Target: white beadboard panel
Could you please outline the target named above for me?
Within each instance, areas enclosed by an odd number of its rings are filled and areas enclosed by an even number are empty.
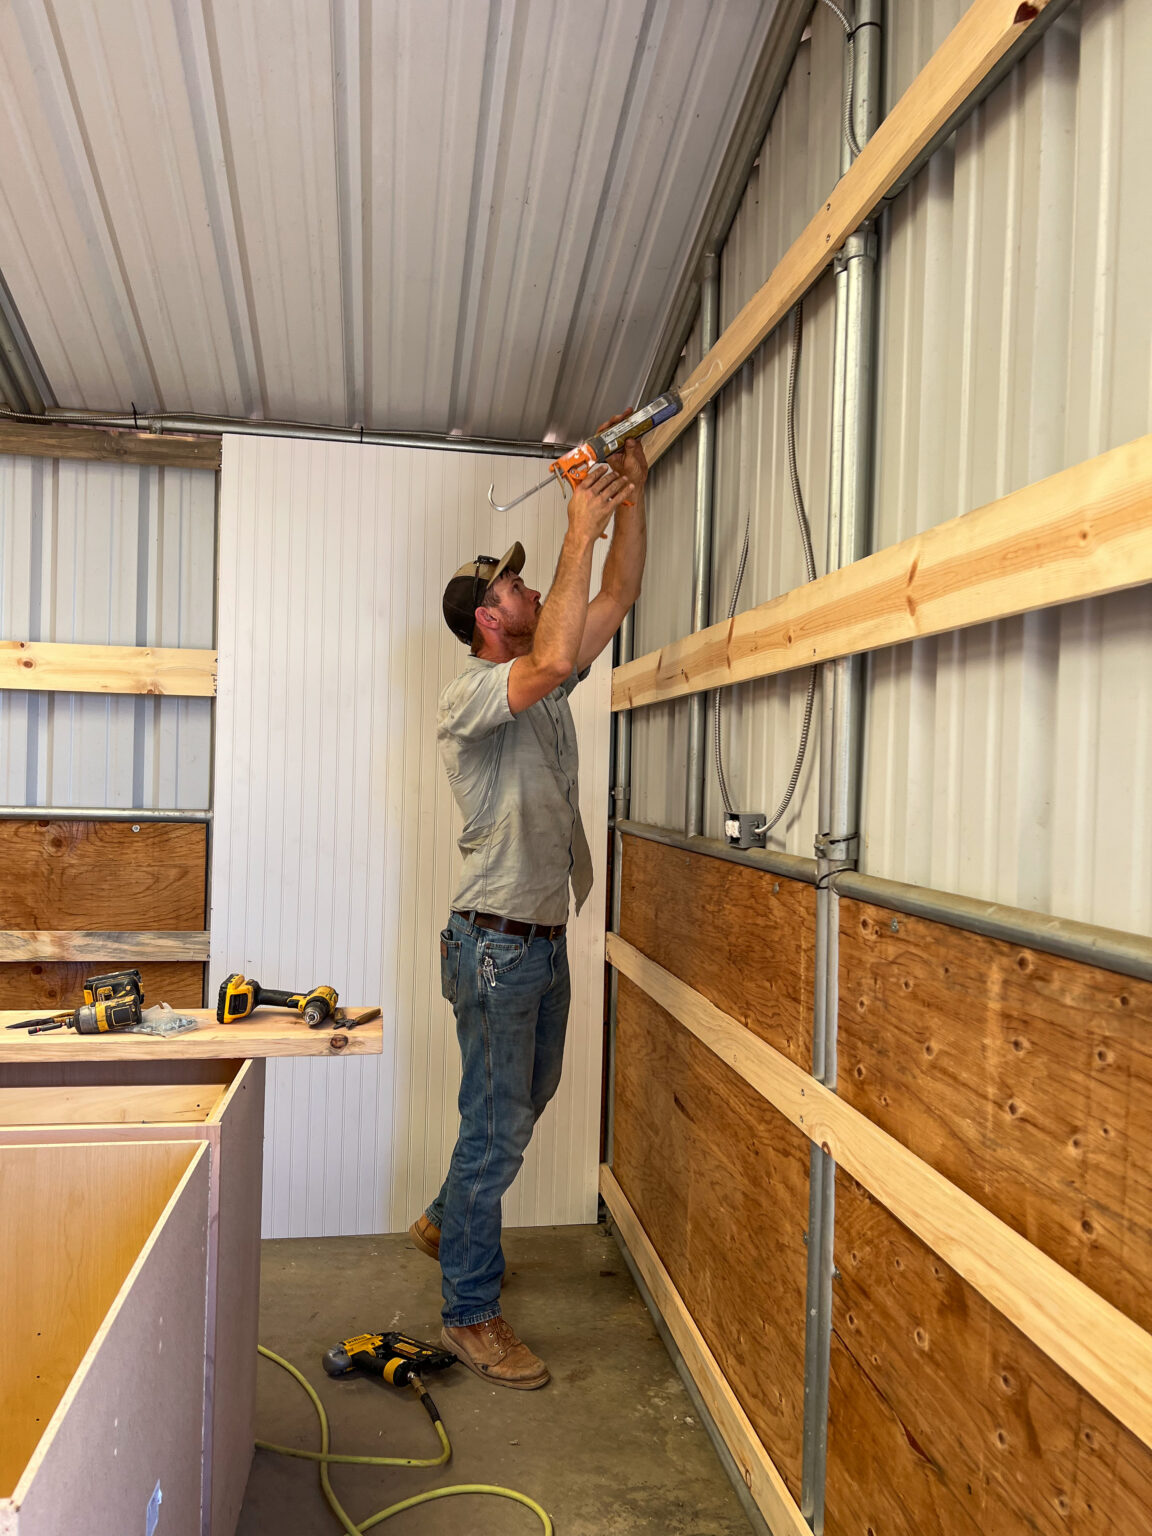
[[[806,579],[803,554],[791,490],[786,447],[786,406],[791,330],[788,322],[772,334],[718,396],[711,606],[713,623],[727,616],[747,518],[751,514],[749,553],[736,611],[764,602]],[[839,174],[843,30],[830,10],[817,6],[809,35],[801,45],[722,254],[720,276],[720,329],[732,321],[806,224]],[[722,700],[721,741],[728,786],[736,808],[773,814],[787,787],[799,741],[808,676],[803,673],[726,689]],[[696,465],[696,432],[690,429],[654,468],[651,495],[651,557],[637,621],[636,654],[643,654],[688,632],[691,626],[692,542]],[[797,460],[819,572],[825,570],[834,306],[833,279],[826,275],[805,301],[802,356],[796,390]],[[684,827],[688,704],[681,701],[635,711],[631,814],[640,821]],[[770,848],[811,856],[815,834],[820,711],[817,695],[805,764],[789,810],[768,838]],[[713,712],[708,704],[705,835],[722,837],[723,805],[714,764]],[[681,366],[694,366],[701,352],[696,328]]]
[[[440,599],[448,574],[478,553],[499,554],[517,537],[526,544],[528,581],[547,590],[566,524],[560,492],[552,487],[510,514],[491,512],[485,490],[514,495],[540,477],[540,460],[430,451],[226,437],[221,488],[220,663],[213,854],[212,985],[236,969],[276,986],[331,982],[347,1002],[383,1005],[384,1056],[357,1060],[286,1060],[269,1063],[263,1230],[272,1237],[403,1230],[440,1186],[456,1136],[459,1056],[451,1010],[439,995],[439,937],[459,870],[459,816],[435,745],[435,701],[467,654],[442,623]],[[583,759],[581,799],[599,885],[568,933],[574,995],[563,1084],[541,1123],[504,1212],[512,1225],[594,1220],[600,1115],[610,667],[606,656],[572,697]]]
[[[1146,185],[1152,154],[1152,9],[1140,0],[1084,0],[1070,9],[889,210],[882,224],[875,547],[883,547],[1152,429],[1152,293],[1145,272],[1152,220]],[[1144,589],[878,653],[869,662],[861,863],[867,872],[1133,931],[1152,930],[1152,599]],[[895,0],[889,11],[888,93],[897,92],[955,18],[956,4]]]
[[[572,441],[631,398],[645,375],[771,23],[777,0],[377,0],[252,0],[230,6],[203,0],[101,0],[99,6],[7,0],[0,13],[0,265],[57,403],[72,409],[193,411],[540,441],[547,433]]]
[[[211,648],[214,634],[216,480],[214,472],[93,463],[0,455],[0,638],[79,643]],[[203,809],[211,803],[211,700],[8,691],[0,691],[0,798],[5,804]]]

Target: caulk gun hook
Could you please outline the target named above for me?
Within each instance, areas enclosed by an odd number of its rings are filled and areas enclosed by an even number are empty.
[[[538,484],[514,499],[511,503],[502,505],[495,502],[493,498],[494,483],[488,488],[488,499],[492,507],[499,512],[506,512],[535,494],[550,483],[552,477],[550,476]]]

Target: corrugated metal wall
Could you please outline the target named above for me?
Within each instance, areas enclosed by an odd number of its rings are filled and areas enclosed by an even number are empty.
[[[214,628],[216,475],[210,471],[149,468],[0,455],[0,638],[100,644],[211,648]],[[0,800],[7,804],[203,809],[211,802],[211,700],[4,691],[0,691]]]
[[[889,210],[881,226],[879,380],[875,547],[887,545],[1152,429],[1152,292],[1145,266],[1152,224],[1147,184],[1152,157],[1152,9],[1142,0],[1088,0],[1071,8]],[[870,661],[861,868],[872,873],[1130,930],[1148,931],[1152,923],[1152,605],[1140,590],[889,650]],[[892,0],[888,7],[887,94],[890,104],[963,9],[958,0]]]
[[[1147,183],[1152,157],[1152,100],[1146,86],[1152,51],[1152,8],[1140,0],[1088,0],[1075,4],[880,219],[876,496],[872,549],[887,545],[1152,429],[1152,290],[1144,269],[1152,222]],[[1140,590],[885,651],[869,660],[861,865],[866,872],[1140,932],[1152,924],[1152,604]],[[722,259],[722,322],[728,322],[814,212],[838,175],[842,34],[830,11],[817,7]],[[788,328],[780,328],[720,396],[713,618],[725,615],[744,509],[753,500],[752,554],[739,608],[751,607],[803,579],[787,484],[783,427]],[[638,655],[688,629],[695,434],[690,432],[653,474],[653,560],[638,614]],[[728,689],[723,733],[734,798],[749,809],[769,808],[791,764],[804,689],[800,676]],[[820,571],[823,567],[829,446],[832,296],[827,275],[807,299],[797,444]],[[683,826],[686,703],[636,712],[632,812],[638,820]],[[963,0],[889,0],[886,18],[886,103],[891,106],[964,11]],[[770,845],[810,855],[815,827],[815,733],[797,807]],[[706,833],[719,836],[719,796],[710,773]],[[677,569],[669,569],[659,543],[674,528]]]
[[[767,600],[805,580],[803,554],[791,492],[786,449],[786,402],[791,330],[786,325],[768,340],[718,398],[711,612],[714,622],[728,613],[747,517],[751,511],[750,553],[738,603],[738,612]],[[721,330],[760,286],[811,216],[838,174],[843,33],[832,13],[819,6],[790,74],[720,262]],[[723,696],[721,734],[726,776],[736,808],[773,813],[787,785],[799,741],[807,673],[728,688]],[[689,631],[691,624],[693,502],[696,482],[696,432],[690,428],[655,469],[652,482],[652,556],[637,614],[636,654],[643,654]],[[828,276],[805,302],[803,345],[796,400],[797,459],[820,574],[825,567],[834,300]],[[638,821],[684,827],[688,701],[635,712],[632,814]],[[816,768],[819,750],[819,711],[817,707],[802,776],[791,807],[769,838],[769,847],[810,855],[816,828]],[[721,837],[723,807],[713,766],[712,714],[709,708],[705,835]],[[681,364],[683,377],[700,358],[698,329]]]
[[[484,497],[490,480],[507,496],[540,478],[540,460],[226,437],[221,492],[220,682],[218,698],[211,985],[235,968],[279,986],[330,981],[348,1002],[383,1005],[384,1057],[270,1062],[264,1197],[265,1235],[321,1235],[403,1229],[437,1190],[455,1138],[459,1061],[451,1012],[439,995],[437,933],[446,919],[458,867],[459,818],[437,753],[434,712],[438,693],[466,655],[444,626],[439,603],[447,574],[478,552],[500,553],[517,537],[529,550],[527,577],[547,589],[566,524],[558,491],[548,491],[510,514],[493,514]],[[584,763],[581,800],[600,883],[568,938],[575,992],[564,1079],[504,1208],[510,1224],[586,1221],[595,1217],[603,1023],[604,864],[606,855],[609,659],[606,655],[572,699]]]

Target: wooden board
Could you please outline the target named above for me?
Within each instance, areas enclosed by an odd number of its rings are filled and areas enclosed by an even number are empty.
[[[769,873],[632,836],[624,836],[620,932],[627,941],[806,1069],[811,1064],[813,951],[815,935],[815,888]]]
[[[623,976],[618,993],[613,1172],[735,1396],[795,1500],[800,1496],[804,1340],[805,1262],[809,1156],[807,1144],[761,1097]]]
[[[90,976],[121,968],[124,963],[102,956],[86,962],[20,963],[0,964],[0,1009],[17,1010],[22,1006],[38,1009],[58,1010],[76,1006],[82,1001],[84,980]],[[142,962],[133,968],[140,969],[147,1006],[164,1001],[181,1008],[203,1006],[205,966],[201,963],[162,963]]]
[[[135,694],[214,698],[216,691],[216,652],[212,650],[72,644],[10,640],[0,642],[0,688],[28,691],[49,691],[131,695]]]
[[[1152,437],[1148,435],[914,536],[613,670],[612,709],[632,708],[1060,604],[1152,582]]]
[[[93,961],[109,961],[109,968],[136,966],[145,959],[174,962],[189,960],[205,961],[209,958],[210,936],[206,931],[178,932],[88,932],[72,930],[0,930],[0,963],[44,961],[82,961],[90,967]]]
[[[88,1346],[10,1500],[0,1497],[0,1528],[12,1536],[58,1536],[64,1531],[145,1532],[147,1506],[159,1482],[164,1504],[158,1528],[171,1536],[201,1536],[201,1394],[195,1390],[174,1390],[174,1383],[197,1383],[203,1370],[207,1265],[208,1153],[204,1145],[173,1143],[7,1149],[0,1159],[50,1159],[57,1164],[47,1177],[46,1201],[26,1224],[28,1262],[14,1291],[21,1304],[8,1310],[32,1341],[28,1365],[44,1365],[55,1352],[50,1340],[58,1331],[71,1341],[80,1311],[90,1312],[91,1284],[110,1247],[127,1263],[123,1281],[88,1340]],[[155,1181],[150,1169],[170,1165],[187,1169],[135,1249],[118,1236],[121,1225],[138,1226],[135,1215]],[[100,1236],[87,1245],[95,1262],[71,1271],[60,1259],[79,1256],[77,1231],[86,1208]],[[44,1251],[45,1288],[31,1292],[37,1247]],[[93,1201],[92,1189],[108,1192],[109,1201]],[[78,1165],[82,1172],[74,1177],[65,1165]],[[17,1421],[6,1402],[5,1420]]]
[[[855,901],[840,901],[839,1094],[1145,1328],[1152,1328],[1152,984]]]
[[[259,1058],[271,1056],[327,1056],[381,1054],[383,1047],[381,1011],[378,1007],[340,1008],[334,1027],[314,1030],[303,1024],[299,1012],[266,1008],[236,1024],[218,1025],[214,1010],[181,1009],[183,1013],[197,1019],[201,1027],[181,1035],[158,1037],[120,1032],[85,1037],[65,1028],[34,1036],[21,1029],[7,1031],[4,1025],[26,1015],[21,1011],[0,1011],[0,1061],[16,1064],[86,1062],[141,1062],[204,1058]],[[37,1010],[27,1010],[27,1017],[36,1016]]]
[[[0,1357],[3,1361],[2,1431],[0,1435],[0,1498],[12,1495],[89,1348],[198,1148],[177,1143],[155,1148],[133,1142],[114,1145],[0,1147],[0,1294],[20,1301],[0,1311]]]
[[[0,929],[41,930],[202,931],[206,926],[206,881],[207,827],[201,823],[135,823],[46,820],[34,821],[0,821]]]
[[[686,395],[684,411],[654,430],[645,440],[648,460],[654,464],[823,273],[846,238],[870,216],[920,154],[1050,1],[1019,5],[1018,0],[975,0],[914,80],[764,284],[745,305],[681,387]]]
[[[7,421],[0,417],[0,454],[9,454],[182,468],[220,469],[221,439],[220,434],[200,436],[115,429],[52,422],[36,423]]]
[[[1124,1429],[892,1215],[841,1172],[836,1185],[836,1259],[841,1278],[835,1282],[825,1534],[829,1536],[926,1536],[994,1536],[1025,1531],[1037,1536],[1106,1536],[1148,1530],[1152,1496],[1152,1452]]]
[[[728,1384],[718,1364],[610,1168],[603,1164],[600,1173],[600,1191],[621,1235],[704,1400],[729,1449],[745,1483],[776,1536],[810,1536],[810,1531],[775,1464],[766,1454],[751,1423]]]
[[[877,1126],[784,1057],[613,934],[608,937],[608,959],[672,1015],[854,1177],[1119,1420],[1146,1443],[1152,1444],[1152,1336]]]
[[[112,1125],[133,1127],[140,1122],[205,1123],[224,1097],[220,1088],[193,1084],[82,1086],[63,1089],[47,1087],[0,1087],[0,1131],[14,1127],[34,1128],[41,1132],[41,1140],[53,1140],[52,1135],[44,1135],[45,1127]]]

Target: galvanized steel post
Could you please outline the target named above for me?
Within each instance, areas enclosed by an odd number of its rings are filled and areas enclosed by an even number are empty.
[[[695,511],[693,578],[692,631],[700,631],[710,623],[715,445],[715,404],[712,400],[697,417],[698,442]],[[688,837],[702,835],[704,828],[704,809],[707,766],[705,746],[706,732],[707,693],[697,693],[690,696],[685,828]],[[719,257],[711,252],[705,259],[701,299],[701,350],[705,355],[717,340],[719,329]]]
[[[874,386],[876,237],[869,223],[850,237],[835,260],[836,314],[827,570],[838,569],[866,554],[870,537]],[[834,1091],[837,1076],[838,954],[839,898],[829,882],[837,870],[853,866],[857,858],[863,716],[863,659],[854,656],[826,664],[823,669],[820,777],[812,1074]],[[823,1531],[826,1470],[835,1220],[835,1163],[815,1144],[810,1150],[810,1193],[806,1317],[802,1511],[816,1533]],[[882,0],[858,0],[850,45],[855,54],[853,71],[846,71],[845,88],[857,143],[863,147],[876,128],[881,112]],[[851,164],[851,149],[842,145],[842,172]]]
[[[632,742],[632,711],[625,709],[613,715],[612,823],[613,835],[613,862],[610,907],[610,930],[619,932],[622,890],[622,833],[619,827],[629,816]],[[615,1052],[618,994],[618,972],[611,966],[609,974],[609,995],[606,1046],[607,1061],[604,1127],[604,1161],[611,1166],[613,1159],[615,1079]],[[634,607],[625,617],[618,632],[616,664],[622,665],[632,659],[634,647]]]

